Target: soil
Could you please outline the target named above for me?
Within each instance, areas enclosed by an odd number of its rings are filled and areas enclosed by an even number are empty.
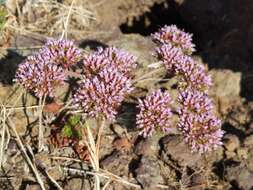
[[[129,182],[137,184],[138,188],[112,179],[106,189],[121,190],[140,189],[199,190],[203,189],[222,190],[253,190],[253,101],[253,13],[253,5],[252,0],[211,0],[110,0],[91,0],[97,19],[91,23],[88,33],[82,36],[78,35],[71,35],[85,51],[91,51],[100,46],[114,45],[130,52],[138,57],[138,66],[134,76],[139,77],[148,72],[147,64],[157,62],[151,53],[156,46],[148,36],[164,25],[174,24],[188,32],[193,33],[197,51],[193,56],[208,66],[214,82],[210,95],[216,103],[217,113],[223,122],[222,129],[226,132],[223,141],[223,146],[215,151],[202,155],[192,153],[184,142],[181,135],[176,132],[168,135],[158,134],[146,139],[140,138],[135,127],[136,99],[159,87],[168,89],[172,95],[176,93],[173,87],[173,79],[166,82],[147,81],[137,84],[133,96],[124,102],[121,109],[116,123],[108,125],[105,129],[101,147],[100,162],[101,168],[123,178]],[[55,179],[64,190],[86,190],[93,189],[93,176],[87,173],[92,170],[89,161],[89,156],[84,145],[76,144],[76,139],[63,139],[53,134],[60,126],[54,123],[47,126],[44,136],[46,141],[46,150],[38,153],[37,144],[37,137],[38,131],[36,109],[25,109],[11,113],[12,121],[24,145],[25,150],[30,158],[36,165],[47,189],[57,189],[49,179],[48,174]],[[8,38],[8,48],[6,54],[0,59],[0,102],[4,104],[20,106],[36,105],[39,101],[29,93],[22,94],[21,100],[17,98],[21,92],[13,82],[14,75],[18,64],[28,55],[36,51],[34,47],[41,46],[45,41],[45,37],[41,35],[10,33],[11,39]],[[4,148],[3,161],[0,180],[0,189],[31,190],[40,189],[36,179],[28,165],[13,130],[8,125],[10,133]],[[60,120],[57,113],[60,108],[58,104],[48,106],[44,113],[45,123],[47,118]],[[69,97],[67,91],[71,85],[65,88],[59,89],[57,93],[61,101],[66,101]],[[152,77],[161,78],[166,75],[165,69]],[[15,6],[9,3],[9,7],[15,13],[16,9],[10,6]],[[101,184],[106,184],[107,180],[103,179]],[[27,1],[20,1],[22,5]],[[32,47],[26,49],[18,47]]]

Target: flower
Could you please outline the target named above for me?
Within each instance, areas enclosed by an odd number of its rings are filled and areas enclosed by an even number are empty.
[[[183,87],[195,89],[205,91],[207,91],[212,84],[212,80],[210,75],[207,72],[207,70],[204,65],[198,62],[187,56],[185,56],[184,60],[183,58],[182,66],[179,70],[178,72],[184,77],[182,77],[180,83],[182,84],[179,86]]]
[[[90,117],[98,117],[102,116],[110,120],[114,120],[117,113],[117,110],[121,104],[127,94],[128,94],[133,90],[131,80],[125,76],[115,68],[107,67],[100,71],[97,75],[85,79],[81,82],[79,87],[76,91],[73,97],[74,103],[77,107],[81,107],[86,114]]]
[[[67,69],[73,65],[74,65],[79,61],[80,61],[82,57],[81,52],[74,44],[74,42],[70,40],[57,39],[51,39],[47,41],[47,42],[44,46],[40,51],[40,54],[44,57],[42,58],[54,64],[62,66],[65,69]]]
[[[207,74],[207,71],[204,65],[196,61],[191,57],[187,55],[184,54],[180,48],[176,47],[175,47],[170,43],[168,43],[156,48],[155,52],[157,56],[163,63],[168,71],[169,72],[173,74],[181,76],[180,77],[180,88],[189,88],[201,90],[205,91],[212,85],[212,81],[210,75]]]
[[[15,80],[16,81],[30,91],[34,93],[37,97],[41,97],[45,95],[52,97],[54,96],[53,91],[55,86],[56,86],[63,83],[65,79],[65,73],[63,69],[57,65],[53,64],[50,62],[45,61],[43,57],[39,54],[35,54],[37,55],[30,56],[22,63],[19,65],[16,73]]]
[[[178,67],[181,68],[181,64],[183,60],[182,59],[184,54],[183,53],[181,49],[177,47],[175,47],[170,43],[168,43],[156,48],[155,51],[156,56],[157,54],[158,59],[161,59],[169,73],[175,73],[178,69]]]
[[[132,55],[120,49],[118,49],[114,47],[109,47],[104,49],[100,47],[97,51],[92,54],[84,56],[83,67],[84,65],[84,71],[86,76],[91,76],[95,74],[99,73],[99,71],[105,67],[108,67],[117,68],[117,70],[123,74],[126,74],[126,76],[130,76],[131,71],[136,68],[136,58]]]
[[[224,133],[221,129],[221,121],[214,115],[213,110],[214,104],[207,94],[209,88],[212,84],[211,76],[207,72],[207,70],[204,65],[196,61],[190,56],[195,50],[195,46],[192,42],[192,35],[178,29],[174,24],[170,26],[165,26],[162,28],[152,36],[155,42],[158,42],[158,46],[155,50],[155,54],[164,64],[168,71],[179,78],[178,88],[179,92],[178,102],[180,103],[180,107],[178,111],[179,117],[178,127],[183,133],[186,143],[190,146],[192,151],[196,152],[197,151],[201,153],[215,149],[222,144],[221,139]],[[145,134],[142,136],[148,136],[152,134],[157,123],[153,125],[149,124],[153,122],[152,118],[157,117],[156,114],[157,113],[146,115],[145,119],[138,121],[140,123],[139,128],[142,128],[141,134]],[[151,109],[155,110],[150,104],[149,106]],[[143,115],[150,112],[146,111]]]
[[[212,101],[206,93],[193,89],[186,89],[179,93],[178,101],[181,106],[179,110],[179,118],[178,127],[180,131],[182,131],[185,141],[191,148],[192,151],[202,153],[216,149],[220,145],[222,144],[221,140],[224,133],[221,129],[221,121],[214,115],[213,110],[214,106]]]
[[[104,48],[99,48],[98,51],[98,53],[105,57],[109,59],[109,60],[112,65],[113,66],[117,67],[117,68],[120,72],[127,73],[129,74],[132,70],[136,68],[136,57],[125,51],[120,49],[118,49],[115,47],[110,47],[103,49]]]
[[[138,108],[140,109],[140,113],[137,116],[137,128],[140,129],[140,135],[141,135],[145,138],[152,135],[153,134],[155,130],[160,129],[164,132],[167,133],[171,128],[171,116],[172,118],[171,106],[172,100],[169,93],[167,92],[163,92],[160,90],[156,90],[151,94],[147,96],[144,100],[139,100],[139,103]]]
[[[83,70],[86,77],[91,77],[98,74],[100,71],[106,67],[109,67],[111,65],[108,59],[101,55],[94,53],[92,54],[91,54],[84,56],[83,63]]]
[[[178,101],[181,105],[181,109],[179,109],[179,113],[182,114],[186,113],[205,114],[210,114],[212,111],[214,107],[212,100],[210,99],[206,93],[197,90],[187,89],[183,91],[180,91],[178,99]]]
[[[170,26],[166,25],[163,27],[157,32],[152,35],[153,40],[163,45],[164,44],[166,44],[171,43],[174,47],[178,47],[181,48],[184,53],[189,55],[193,53],[195,50],[195,46],[192,42],[192,34],[187,33],[182,30],[178,29],[176,25],[172,25]]]
[[[194,152],[198,152],[201,154],[209,151],[214,150],[221,145],[222,145],[222,137],[224,133],[224,132],[221,128],[221,121],[212,115],[200,114],[185,113],[180,116],[179,124],[178,122],[178,128],[182,131],[184,138],[185,142],[189,145],[193,153]]]

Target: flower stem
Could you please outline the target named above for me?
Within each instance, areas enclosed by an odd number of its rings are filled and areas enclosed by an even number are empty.
[[[44,134],[43,136],[44,130],[44,126],[42,124],[43,110],[44,104],[45,106],[46,95],[39,98],[39,111],[38,109],[39,113],[39,127],[38,142],[38,150],[40,153],[43,149],[44,145]]]

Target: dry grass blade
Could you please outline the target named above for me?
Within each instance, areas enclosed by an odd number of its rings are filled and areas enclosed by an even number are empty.
[[[30,159],[20,138],[17,132],[14,124],[11,120],[11,119],[8,118],[8,123],[11,128],[13,131],[17,139],[17,142],[20,147],[23,154],[25,158],[25,159],[32,170],[42,190],[46,190],[44,186],[43,180],[41,178],[38,172],[38,171]]]
[[[35,35],[42,35],[45,37],[61,35],[63,30],[65,34],[68,29],[68,33],[78,38],[82,38],[83,32],[88,32],[91,24],[96,21],[96,14],[95,9],[92,4],[89,0],[66,0],[59,2],[55,0],[37,0],[35,1],[31,0],[27,0],[22,5],[17,3],[18,13],[18,17],[7,24],[7,28],[17,31],[22,34],[31,33]],[[32,19],[29,15],[35,15],[32,17],[36,17],[36,20]],[[13,15],[14,18],[16,17]],[[76,31],[77,32],[71,32]]]
[[[106,123],[105,119],[103,118],[101,122],[101,125],[97,127],[99,127],[98,132],[98,134],[96,146],[96,155],[99,160],[99,154],[101,141],[103,133],[104,128]]]
[[[83,175],[85,174],[89,175],[96,176],[108,179],[114,181],[118,182],[122,184],[123,184],[139,189],[141,189],[141,186],[127,181],[120,177],[115,175],[111,176],[113,175],[109,175],[106,173],[96,172],[92,172],[79,169],[64,167],[62,168],[66,171],[71,171],[77,173],[79,173]]]
[[[63,189],[51,175],[46,171],[45,171],[47,176],[50,180],[57,188],[59,190],[63,190]]]
[[[91,131],[90,132],[90,127],[88,123],[86,122],[85,126],[87,134],[87,139],[86,144],[88,148],[88,150],[90,154],[90,158],[92,165],[93,169],[97,172],[99,172],[99,158],[97,156],[97,149],[95,141]],[[95,178],[95,188],[96,190],[100,190],[100,180],[99,176],[96,175]]]
[[[6,129],[6,109],[2,104],[2,109],[1,113],[2,117],[1,116],[2,120],[2,125],[1,134],[1,138],[0,153],[0,167],[2,167],[3,158],[4,148],[5,137]]]
[[[44,131],[44,127],[42,122],[43,114],[43,109],[45,104],[46,96],[45,94],[44,96],[39,98],[39,108],[38,106],[39,110],[38,108],[39,126],[38,142],[38,150],[39,152],[43,150],[44,146],[44,134],[43,136]]]
[[[159,72],[163,71],[163,68],[158,68],[156,69],[155,69],[147,73],[146,73],[140,77],[134,80],[133,79],[133,83],[136,83],[142,80],[149,78],[153,75],[157,73],[161,73]]]
[[[103,187],[102,190],[106,190],[106,189],[112,181],[110,178]]]
[[[71,6],[70,6],[66,20],[64,23],[64,29],[62,33],[61,39],[63,39],[64,35],[65,35],[66,40],[67,38],[67,32],[68,28],[69,20],[71,14],[71,10],[72,11],[75,0],[72,0]]]
[[[0,153],[0,165],[2,168],[3,160],[3,156],[5,144],[8,146],[8,142],[10,138],[10,134],[9,133],[8,128],[6,128],[6,119],[10,116],[11,112],[11,110],[8,110],[5,105],[1,102],[1,117],[2,115],[1,120],[2,125],[1,132],[1,136]],[[14,107],[15,106],[22,96],[23,95],[23,91],[21,91],[20,95],[17,97],[14,103]],[[7,141],[6,139],[5,137],[5,136],[6,132],[8,136]],[[7,142],[5,143],[5,139],[6,141]]]

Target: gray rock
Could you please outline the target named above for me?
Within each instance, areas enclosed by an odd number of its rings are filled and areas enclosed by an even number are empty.
[[[216,100],[219,104],[219,112],[226,114],[231,108],[241,102],[237,99],[240,99],[241,83],[241,73],[238,72],[236,73],[229,70],[213,70],[209,72],[212,76],[213,81],[213,85],[209,91],[209,94],[216,99]]]
[[[230,168],[227,169],[227,179],[230,181],[236,181],[239,187],[245,190],[250,190],[253,186],[253,179],[252,181],[253,176],[253,172],[249,171],[245,166],[241,165],[237,166]]]
[[[160,169],[157,158],[155,157],[142,157],[141,161],[138,167],[135,171],[137,181],[141,184],[144,189],[150,189],[154,188],[157,184],[161,184],[163,183],[163,179],[160,173]]]
[[[253,144],[253,135],[251,135],[247,137],[244,139],[244,145],[248,147],[248,146],[252,146]]]
[[[152,80],[154,79],[161,78],[165,76],[166,72],[165,68],[161,67],[162,68],[152,74],[145,77],[144,76],[148,73],[152,72],[155,70],[152,68],[148,68],[148,65],[157,62],[157,61],[152,54],[153,53],[156,46],[152,41],[151,39],[143,37],[143,36],[135,34],[132,34],[128,35],[122,35],[118,36],[118,38],[114,40],[109,42],[109,45],[112,45],[125,50],[131,53],[139,59],[137,60],[138,64],[137,68],[134,73],[136,79],[141,79],[141,81],[139,80],[139,82],[134,85],[138,88],[142,88],[150,90],[152,90],[157,82],[157,80]]]
[[[200,155],[199,153],[195,153],[191,152],[190,148],[185,144],[182,137],[178,135],[171,135],[165,137],[162,142],[164,150],[164,155],[166,155],[167,155],[167,159],[166,156],[165,156],[164,160],[169,159],[177,162],[178,165],[182,167],[186,167],[187,166],[193,168],[200,168],[204,166],[209,165],[211,166],[214,162],[223,158],[223,151],[222,147],[221,147],[214,151],[206,153],[205,155]]]

